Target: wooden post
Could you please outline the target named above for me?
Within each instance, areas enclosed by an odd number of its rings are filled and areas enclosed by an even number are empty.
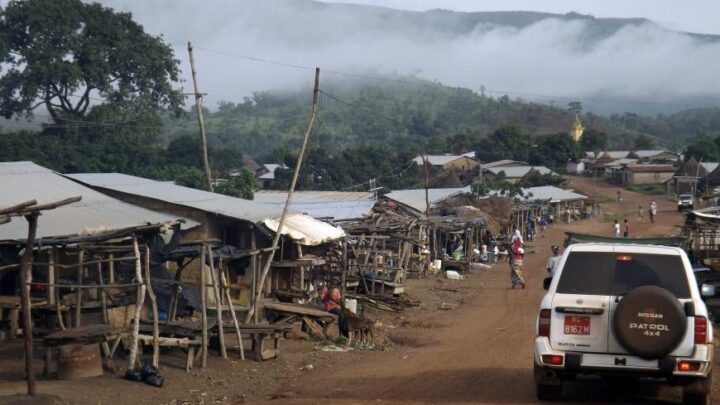
[[[158,369],[160,352],[159,343],[159,330],[158,309],[156,297],[151,283],[150,264],[150,249],[146,245],[145,250],[145,274],[148,294],[151,304],[153,319],[153,358],[152,362],[154,367]]]
[[[169,312],[168,317],[168,321],[175,321],[177,314],[177,309],[179,298],[180,290],[180,286],[179,284],[183,267],[183,261],[182,258],[175,273],[174,277],[173,294],[171,298]]]
[[[33,329],[31,312],[30,289],[32,278],[33,251],[34,251],[37,226],[38,213],[34,212],[24,217],[28,222],[28,235],[24,252],[22,256],[20,269],[21,273],[21,298],[23,317],[23,328],[25,359],[25,370],[27,385],[27,394],[33,396],[37,393],[33,363]]]
[[[343,304],[343,309],[344,307],[346,291],[346,278],[348,267],[348,263],[347,236],[343,241],[343,250],[342,263],[341,286],[342,284],[341,291],[341,300]]]
[[[50,287],[55,284],[56,284],[56,278],[54,254],[54,248],[47,251],[48,261],[48,266],[47,270],[48,276],[48,282],[51,286],[48,286],[47,291],[47,299],[49,305],[54,305],[56,300],[56,296],[57,290],[55,287]]]
[[[319,83],[320,69],[316,67],[315,74],[315,80],[313,92],[312,110],[310,119],[306,128],[296,164],[285,204],[278,225],[276,232],[271,245],[272,249],[267,261],[264,264],[264,268],[259,280],[259,285],[262,286],[269,272],[272,261],[274,250],[278,245],[289,209],[303,160],[312,127],[317,115],[318,107]],[[253,304],[245,319],[248,323],[257,310],[262,297],[262,287],[254,298]]]
[[[140,320],[141,311],[143,307],[146,290],[146,286],[143,281],[141,265],[141,260],[137,237],[138,236],[133,235],[133,248],[135,259],[135,276],[138,287],[135,307],[133,327],[131,337],[130,352],[128,370],[134,370],[138,352],[138,348],[139,340],[138,340]]]
[[[97,272],[99,287],[100,285],[99,294],[101,304],[103,323],[108,325],[108,313],[106,295],[106,291],[104,285],[102,266],[102,262],[98,261],[97,266]]]
[[[63,319],[63,314],[61,308],[61,304],[60,289],[59,284],[58,286],[50,287],[55,289],[56,300],[55,303],[57,322],[61,330],[65,330],[66,328]],[[54,258],[54,262],[59,265],[59,254],[56,247],[52,247],[52,254]],[[54,279],[59,280],[59,266],[55,266],[54,270],[56,275]]]
[[[223,286],[225,297],[228,302],[228,304],[234,326],[236,331],[238,342],[238,348],[240,356],[243,361],[245,360],[243,344],[242,337],[237,317],[228,287],[229,285],[227,281],[223,270],[222,257],[220,257],[219,262],[219,268],[221,285]]]
[[[208,191],[213,192],[212,180],[208,158],[204,120],[202,110],[202,94],[199,92],[193,55],[191,42],[188,42],[188,50],[192,77],[193,81],[195,101],[198,118],[200,133],[202,153],[202,160],[203,162]]]
[[[224,338],[223,310],[222,305],[222,301],[218,281],[219,276],[215,274],[216,269],[214,263],[214,259],[211,246],[207,246],[208,254],[208,258],[210,266],[210,275],[216,303],[216,315],[218,331],[218,337],[220,349],[220,353],[223,359],[228,359]]]
[[[252,276],[251,293],[251,297],[255,297],[258,289],[259,288],[257,284],[258,278],[257,267],[258,258],[258,254],[253,254],[251,258],[251,272]],[[251,251],[255,252],[257,248],[256,239],[255,228],[254,226],[250,229],[252,230],[251,239],[251,245],[250,247]],[[255,311],[253,319],[253,323],[257,325],[259,316],[258,311]],[[250,301],[249,304],[253,304]]]
[[[208,332],[207,314],[206,279],[205,271],[206,251],[206,245],[203,245],[201,251],[200,276],[201,280],[200,282],[201,304],[202,341],[201,354],[201,367],[206,369],[207,365]]]
[[[114,260],[114,255],[110,253],[109,258],[109,284],[114,284],[115,282]]]
[[[76,297],[75,322],[75,327],[81,326],[81,321],[82,301],[83,289],[78,287]],[[80,248],[78,263],[79,261],[78,270],[77,281],[78,285],[83,285],[83,271],[84,251]]]

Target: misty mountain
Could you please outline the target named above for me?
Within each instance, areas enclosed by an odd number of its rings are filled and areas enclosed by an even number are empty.
[[[203,91],[208,93],[205,104],[213,111],[222,100],[237,102],[256,91],[294,89],[312,82],[312,67],[322,68],[321,83],[331,76],[330,70],[359,74],[376,73],[410,75],[476,91],[483,85],[489,95],[519,97],[536,102],[562,104],[575,100],[582,101],[587,110],[605,114],[631,112],[648,114],[719,105],[720,83],[716,78],[720,65],[720,42],[716,36],[673,31],[647,19],[596,18],[575,13],[559,14],[520,11],[498,12],[410,11],[351,4],[331,4],[309,0],[214,0],[206,2],[183,0],[141,2],[130,0],[100,0],[106,5],[131,13],[150,33],[161,34],[174,47],[176,55],[181,61],[186,84],[190,82],[186,46],[189,39],[196,47],[196,62]]]

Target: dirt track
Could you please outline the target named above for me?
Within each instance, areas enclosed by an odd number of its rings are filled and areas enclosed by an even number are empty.
[[[209,368],[186,373],[178,368],[182,359],[163,358],[179,363],[162,368],[168,383],[161,390],[124,381],[117,376],[109,375],[85,383],[49,380],[40,382],[40,391],[57,395],[66,403],[117,403],[121,397],[124,403],[172,404],[199,403],[346,404],[365,403],[437,403],[516,404],[537,403],[532,373],[532,343],[538,304],[544,292],[541,287],[545,273],[544,266],[552,244],[562,245],[565,230],[612,235],[612,224],[595,219],[567,224],[558,224],[548,230],[546,237],[531,242],[525,266],[528,289],[511,291],[507,264],[498,262],[491,270],[474,273],[459,281],[433,279],[409,280],[410,294],[424,301],[425,307],[411,309],[401,314],[382,314],[380,332],[393,343],[388,351],[329,353],[312,349],[307,342],[285,341],[281,359],[262,363],[233,361],[225,362],[212,355]],[[677,399],[677,392],[668,389],[657,394],[652,386],[631,387],[603,384],[574,383],[568,386],[565,403],[647,403],[658,397],[663,404]],[[637,224],[637,206],[648,207],[651,197],[623,191],[624,207],[614,202],[603,204],[606,214],[626,210],[632,225],[632,235],[665,235],[675,233],[682,218],[671,201],[658,199],[661,211],[656,224]],[[0,382],[0,395],[22,391],[21,374],[7,372],[6,377],[16,379],[10,382]],[[578,178],[570,186],[592,195],[590,181]],[[599,185],[595,190],[598,195],[615,196],[616,188]],[[446,300],[454,310],[440,311]]]

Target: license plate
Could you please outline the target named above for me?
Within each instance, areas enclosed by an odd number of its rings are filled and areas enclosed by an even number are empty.
[[[590,316],[565,316],[564,325],[564,333],[574,335],[590,335]]]

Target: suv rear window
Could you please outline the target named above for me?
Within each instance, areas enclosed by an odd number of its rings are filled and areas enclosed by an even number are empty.
[[[557,293],[572,294],[599,295],[625,295],[635,288],[648,285],[661,287],[667,289],[679,298],[690,298],[690,292],[684,267],[680,256],[674,255],[641,254],[625,253],[598,252],[572,252],[568,257],[561,274],[557,289]]]

